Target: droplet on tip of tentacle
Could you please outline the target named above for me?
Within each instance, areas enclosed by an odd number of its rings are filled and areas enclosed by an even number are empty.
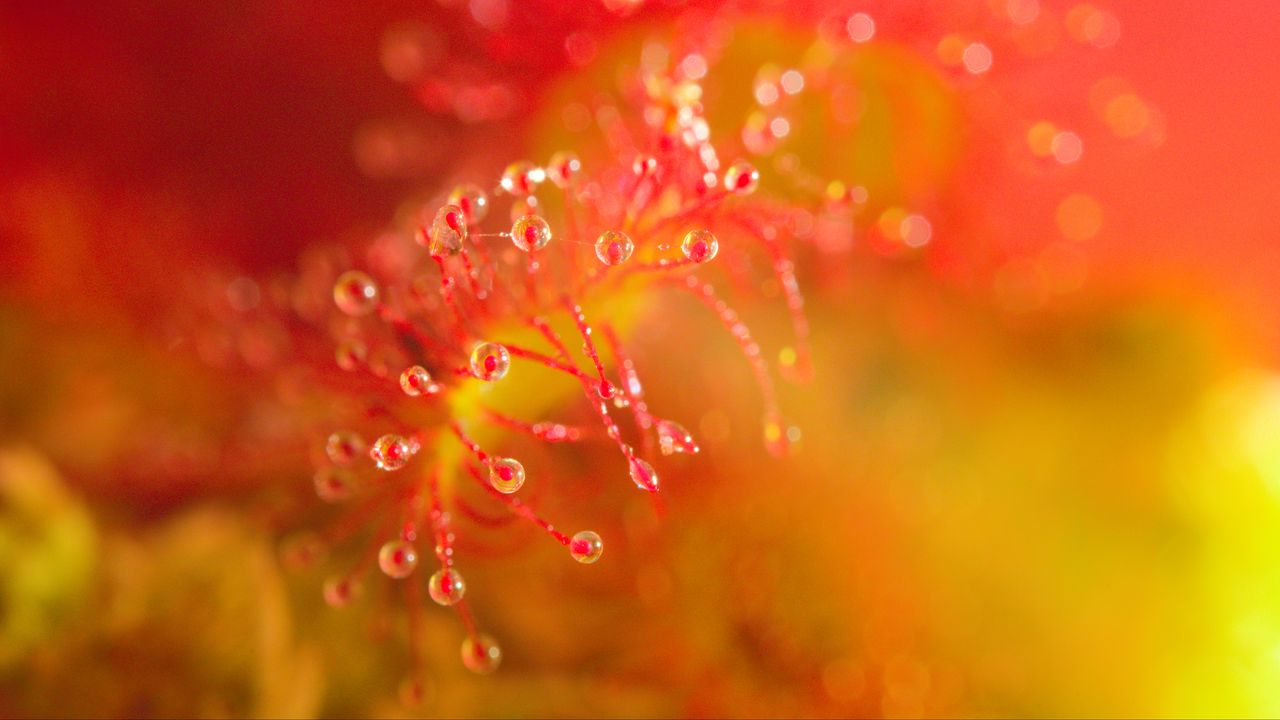
[[[419,447],[416,441],[394,434],[385,434],[376,440],[370,450],[370,456],[375,462],[378,468],[387,471],[395,471],[403,468],[417,451]]]
[[[527,214],[519,217],[513,222],[511,233],[513,243],[520,249],[526,252],[543,249],[552,240],[552,231],[547,221],[538,215]]]
[[[425,238],[420,232],[416,240],[425,246],[432,257],[440,258],[457,254],[462,248],[467,237],[468,227],[466,216],[463,210],[458,206],[450,204],[439,208],[435,215],[429,232]]]
[[[401,539],[389,541],[381,546],[378,555],[379,567],[384,574],[395,579],[402,579],[408,577],[414,570],[418,561],[417,549],[410,543]]]
[[[718,252],[718,240],[711,231],[703,229],[696,229],[686,233],[681,243],[682,253],[690,260],[696,263],[704,263],[714,259]]]
[[[466,184],[455,187],[448,196],[448,203],[461,209],[467,222],[474,225],[484,219],[488,213],[489,205],[488,197],[481,188],[473,184]]]
[[[603,543],[601,537],[593,531],[585,530],[577,533],[570,539],[569,548],[571,556],[580,563],[587,564],[595,563],[603,554]]]
[[[502,657],[501,649],[493,638],[487,634],[481,633],[475,636],[468,635],[464,640],[461,647],[462,662],[466,668],[478,674],[490,674],[500,665]]]
[[[452,606],[464,597],[466,588],[465,582],[461,574],[451,568],[440,568],[430,578],[428,584],[429,595],[438,604],[442,606]]]
[[[377,305],[379,292],[377,285],[369,275],[357,270],[348,270],[340,275],[335,282],[333,290],[334,301],[338,308],[346,314],[357,317],[366,315],[373,311]]]
[[[427,370],[418,364],[405,369],[400,376],[399,383],[402,390],[406,395],[413,397],[437,393],[440,387],[435,384]]]
[[[632,255],[634,251],[634,243],[626,233],[619,231],[607,230],[598,237],[594,246],[597,258],[606,265],[617,266],[627,261]]]
[[[366,444],[364,440],[359,434],[349,431],[336,431],[327,437],[325,449],[326,454],[333,463],[340,465],[346,465],[350,463],[357,457],[365,452]]]
[[[678,423],[668,420],[659,420],[656,424],[656,429],[659,441],[659,447],[662,454],[667,455],[679,453],[696,454],[701,450],[687,429]]]
[[[514,197],[524,197],[533,194],[537,188],[546,178],[546,173],[544,169],[538,167],[527,161],[517,161],[507,166],[503,173],[500,184],[503,190]]]
[[[510,367],[510,353],[502,344],[485,342],[477,345],[473,350],[470,357],[470,367],[473,375],[478,379],[490,382],[501,380],[507,373]]]
[[[324,600],[330,607],[339,608],[347,606],[360,592],[361,586],[358,580],[348,576],[334,576],[325,581],[322,588]]]
[[[759,171],[750,163],[741,161],[733,164],[726,170],[724,177],[724,186],[727,191],[740,195],[746,195],[755,191],[759,184]]]
[[[497,458],[491,464],[489,476],[491,485],[497,490],[505,494],[511,494],[517,492],[524,484],[526,476],[524,468],[520,462],[512,458]]]
[[[326,467],[316,472],[313,479],[315,490],[319,498],[325,502],[334,503],[340,502],[348,498],[354,489],[355,477],[349,470],[333,467]]]
[[[657,492],[659,489],[659,479],[656,472],[650,463],[638,457],[632,457],[630,460],[630,466],[629,473],[634,483],[641,489],[650,492]]]
[[[573,179],[581,169],[581,161],[575,153],[563,151],[554,154],[547,165],[546,172],[547,176],[557,187],[566,188],[570,185]]]

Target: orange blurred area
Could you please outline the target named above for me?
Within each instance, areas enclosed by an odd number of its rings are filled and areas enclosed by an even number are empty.
[[[1265,2],[1223,4],[985,0],[946,2],[530,2],[471,0],[320,5],[270,0],[214,5],[20,3],[0,9],[0,466],[0,716],[273,717],[825,717],[1274,716],[1280,712],[1280,224],[1277,12]],[[761,257],[721,253],[718,280],[771,368],[785,422],[761,426],[760,393],[736,331],[688,295],[620,290],[587,314],[615,313],[651,408],[685,425],[701,451],[664,459],[660,501],[636,489],[607,442],[529,446],[527,500],[569,533],[589,527],[606,539],[600,563],[579,565],[541,530],[480,493],[475,512],[453,509],[470,608],[503,648],[498,671],[478,676],[459,663],[460,618],[382,577],[368,577],[348,608],[325,605],[326,562],[372,562],[362,545],[304,558],[333,515],[314,501],[312,467],[337,419],[369,418],[364,387],[322,397],[288,358],[332,360],[335,349],[264,313],[275,302],[308,310],[289,282],[323,278],[325,305],[337,270],[397,262],[390,226],[461,181],[496,177],[509,161],[574,150],[588,169],[619,161],[624,141],[599,130],[638,99],[695,97],[726,163],[749,157],[761,180],[753,199],[784,214],[812,350],[810,382],[786,287]],[[536,374],[511,390],[523,410],[573,418],[569,392]],[[627,83],[649,67],[677,67],[689,84]],[[470,395],[422,415],[439,424],[478,404]],[[401,520],[365,519],[375,537]],[[429,444],[423,455],[445,467],[451,456]],[[541,210],[566,214],[566,201],[549,196]]]

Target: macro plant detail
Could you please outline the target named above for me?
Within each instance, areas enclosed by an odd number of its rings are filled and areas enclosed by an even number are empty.
[[[1279,40],[1264,3],[1142,5],[1138,0],[442,0],[316,5],[256,0],[226,5],[21,4],[0,9],[0,48],[11,69],[0,81],[0,428],[0,716],[627,717],[1273,716],[1280,707],[1280,596],[1270,570],[1280,556],[1276,256],[1266,211],[1280,111],[1258,89],[1280,83],[1262,57]]]
[[[815,19],[816,31],[783,53],[800,59],[793,67],[764,59],[749,86],[749,106],[740,124],[713,142],[714,108],[703,103],[721,55],[741,53],[742,40],[725,47],[712,31],[699,41],[647,40],[611,99],[601,94],[587,124],[596,138],[553,152],[545,163],[517,159],[495,176],[466,176],[450,190],[413,204],[365,251],[365,261],[342,266],[336,258],[318,257],[284,293],[320,343],[334,348],[327,385],[338,393],[359,392],[341,403],[347,420],[333,419],[315,463],[315,493],[338,510],[318,532],[303,531],[285,544],[285,557],[306,564],[348,546],[357,558],[338,562],[322,593],[334,608],[348,606],[377,570],[402,586],[413,649],[424,596],[456,612],[463,628],[462,665],[480,674],[496,670],[502,658],[499,642],[484,632],[467,603],[466,561],[454,550],[469,525],[494,526],[493,507],[540,530],[581,564],[600,562],[608,539],[587,528],[565,533],[527,498],[570,481],[557,467],[553,456],[612,446],[614,460],[593,462],[591,482],[629,481],[656,499],[670,455],[698,455],[700,444],[683,423],[650,408],[643,389],[649,373],[630,359],[638,321],[677,302],[708,314],[732,340],[754,383],[762,444],[773,457],[787,458],[801,433],[785,421],[775,382],[778,376],[803,385],[814,376],[809,327],[794,258],[796,248],[847,257],[858,239],[881,257],[918,258],[934,245],[935,223],[883,178],[859,185],[857,176],[824,177],[829,160],[802,141],[819,126],[854,126],[848,109],[861,51],[879,42],[873,16],[857,13]],[[918,51],[952,76],[960,89],[948,94],[920,68],[920,86],[953,114],[995,62],[990,46],[965,34],[952,33]],[[785,311],[792,336],[767,352],[729,300],[758,302],[762,294]],[[1045,121],[1028,133],[1032,154],[1068,166],[1081,156],[1081,137]],[[1006,261],[1000,251],[966,258],[977,265]],[[856,134],[837,139],[840,155],[862,142]],[[924,166],[951,162],[946,148]],[[762,175],[776,186],[761,195]]]
[[[769,267],[794,321],[795,335],[785,354],[792,367],[808,368],[808,331],[800,291],[778,231],[789,224],[791,209],[754,201],[760,173],[746,160],[723,166],[708,136],[696,80],[674,71],[643,75],[646,97],[634,120],[618,114],[599,128],[606,137],[634,137],[612,154],[622,160],[596,164],[563,150],[543,165],[517,160],[489,183],[467,182],[423,207],[401,227],[379,238],[367,266],[342,269],[331,284],[329,309],[311,297],[312,325],[334,345],[335,387],[361,388],[360,422],[332,430],[316,457],[315,494],[343,509],[320,534],[305,534],[285,547],[286,556],[319,557],[362,533],[382,575],[403,583],[412,634],[425,576],[429,599],[456,612],[463,627],[462,664],[478,673],[492,672],[502,660],[499,643],[481,630],[466,601],[465,559],[455,555],[455,539],[470,522],[491,522],[475,507],[477,491],[523,522],[533,523],[583,565],[602,561],[608,540],[589,528],[565,533],[524,499],[531,484],[554,490],[567,480],[552,462],[527,460],[529,442],[558,447],[555,453],[574,453],[587,444],[612,445],[617,460],[592,467],[593,482],[631,481],[640,491],[659,494],[664,457],[699,454],[699,443],[684,425],[648,406],[640,369],[627,354],[633,327],[659,294],[684,296],[685,305],[709,313],[733,340],[756,381],[762,443],[774,456],[785,457],[799,433],[783,419],[766,353],[718,286],[742,284],[751,264]],[[371,579],[372,563],[359,559],[324,582],[323,597],[334,608],[347,606]],[[525,396],[551,393],[547,413],[519,414],[507,408]],[[572,422],[555,418],[578,396],[594,422]],[[321,276],[301,278],[298,292],[323,292]]]

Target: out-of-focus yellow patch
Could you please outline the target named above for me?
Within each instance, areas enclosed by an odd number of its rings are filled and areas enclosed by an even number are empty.
[[[52,640],[87,602],[87,591],[94,568],[97,540],[92,520],[83,504],[64,485],[56,469],[36,451],[20,448],[0,448],[0,670],[8,667]]]
[[[726,156],[719,158],[726,165],[743,154],[742,126],[783,117],[790,129],[767,154],[751,157],[762,175],[761,191],[785,197],[813,197],[806,176],[865,186],[874,204],[912,204],[913,199],[945,185],[964,145],[965,133],[954,92],[936,70],[911,50],[887,41],[837,46],[814,38],[810,30],[745,19],[734,25],[731,37],[702,80],[702,101],[711,130],[711,142]],[[568,75],[547,91],[547,101],[532,124],[528,144],[536,161],[569,147],[581,156],[588,171],[612,159],[596,121],[604,107],[620,106],[624,92],[618,80],[632,77],[647,44],[669,38],[653,27],[622,34],[602,49],[593,65]],[[763,108],[758,104],[751,79],[766,65],[798,70],[806,78],[804,89]],[[667,59],[673,66],[682,60],[673,56]],[[781,161],[791,155],[796,162]]]

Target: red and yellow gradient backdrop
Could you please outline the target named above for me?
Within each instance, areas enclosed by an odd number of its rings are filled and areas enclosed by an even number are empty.
[[[675,338],[637,351],[640,367],[678,366],[682,377],[646,383],[653,402],[690,421],[705,450],[665,478],[669,512],[658,526],[622,485],[579,513],[602,531],[632,537],[586,575],[533,536],[468,575],[478,611],[504,642],[504,671],[476,679],[456,665],[457,626],[447,613],[429,613],[430,701],[420,712],[443,715],[1274,715],[1280,712],[1280,315],[1277,231],[1280,69],[1270,60],[1280,29],[1268,4],[1112,3],[1106,8],[1122,21],[1121,42],[1076,64],[994,66],[989,81],[1032,97],[1049,118],[1077,115],[1086,150],[1078,166],[1020,189],[1004,158],[964,118],[893,116],[933,134],[939,151],[915,155],[904,141],[884,140],[919,178],[939,174],[935,254],[919,261],[857,251],[836,269],[813,255],[799,258],[814,331],[816,385],[786,389],[784,400],[805,436],[793,461],[770,461],[758,447],[755,415],[742,412],[747,376],[709,318],[675,312],[684,331],[709,340],[693,357]],[[601,82],[609,64],[578,70],[548,46],[487,39],[458,7],[378,2],[342,10],[270,1],[231,7],[7,7],[0,16],[0,386],[0,715],[394,715],[405,660],[396,611],[374,601],[341,615],[319,603],[319,577],[282,572],[258,489],[302,469],[271,465],[236,443],[242,426],[257,419],[243,397],[271,379],[213,371],[173,344],[175,317],[207,273],[271,276],[316,242],[363,243],[407,195],[457,166],[484,168],[574,142],[547,125],[561,100]],[[378,45],[386,26],[411,17],[476,47],[476,73],[496,73],[527,93],[516,118],[476,125],[425,113],[379,67]],[[960,274],[946,258],[989,243],[993,224],[1016,231],[1031,248],[1063,242],[1053,213],[1069,194],[1088,194],[1102,211],[1097,234],[1068,244],[1085,269],[1082,283],[1029,303],[1019,267]],[[1079,93],[1101,78],[1120,77],[1163,118],[1162,141],[1153,147],[1116,142]],[[958,84],[895,44],[890,21],[861,67],[965,107]],[[621,21],[595,9],[575,19],[621,55],[636,25],[659,30],[678,10],[663,6]],[[389,130],[420,141],[413,157],[387,160],[360,141]],[[785,53],[797,24],[766,13],[741,30],[766,34]],[[750,88],[751,54],[715,70],[724,88]],[[782,316],[751,307],[756,336],[784,336]],[[796,141],[811,152],[865,139],[816,135]],[[1036,118],[994,116],[978,126],[1009,130]],[[955,3],[957,19],[988,3]]]

